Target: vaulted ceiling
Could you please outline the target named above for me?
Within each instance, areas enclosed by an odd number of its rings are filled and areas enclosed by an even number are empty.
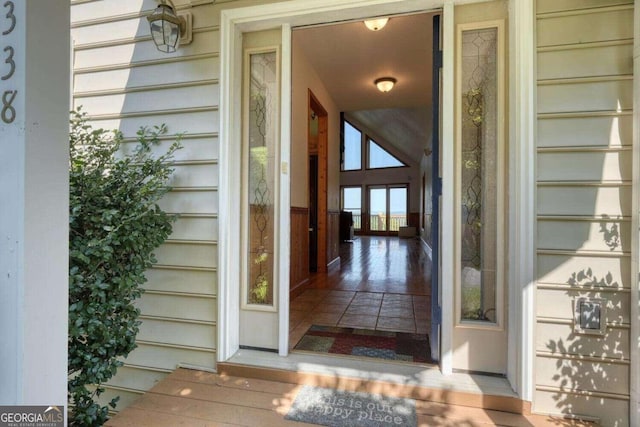
[[[433,14],[417,14],[392,17],[382,30],[374,32],[367,29],[362,21],[350,22],[296,29],[293,36],[295,41],[303,50],[307,59],[318,75],[340,110],[346,112],[412,159],[420,159],[423,151],[430,143],[431,117],[432,45],[432,24]],[[383,94],[374,86],[374,80],[380,77],[393,77],[398,81],[393,90]]]

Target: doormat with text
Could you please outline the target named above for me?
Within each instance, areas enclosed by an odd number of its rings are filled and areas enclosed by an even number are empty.
[[[406,398],[397,398],[367,393],[342,391],[312,386],[303,386],[297,395],[291,408],[285,418],[291,420],[333,427],[383,427],[392,426],[415,427],[417,423],[415,400]]]
[[[351,328],[312,325],[293,349],[314,352],[360,356],[390,360],[424,363],[431,363],[429,339],[427,334],[403,333]]]

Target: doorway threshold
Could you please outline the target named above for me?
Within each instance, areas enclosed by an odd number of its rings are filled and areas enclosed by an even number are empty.
[[[250,377],[268,380],[353,391],[360,391],[397,397],[401,397],[529,415],[531,410],[530,402],[522,401],[512,389],[506,378],[488,375],[461,373],[443,375],[437,366],[429,366],[413,364],[388,363],[384,361],[344,358],[319,354],[291,353],[287,356],[280,356],[274,353],[245,349],[241,349],[227,361],[218,363],[217,368],[218,373],[224,375]]]

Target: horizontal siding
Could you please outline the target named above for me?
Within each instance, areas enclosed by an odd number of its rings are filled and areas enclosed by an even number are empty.
[[[608,324],[625,325],[630,325],[630,319],[629,312],[630,308],[629,293],[627,292],[614,291],[606,287],[595,290],[580,289],[576,287],[563,288],[547,285],[538,287],[537,298],[537,316],[544,318],[559,318],[567,320],[572,320],[573,308],[573,303],[577,297],[602,298],[607,300],[606,309],[606,315],[605,319]]]
[[[538,87],[538,113],[550,113],[596,111],[609,111],[628,110],[633,107],[633,80],[625,75],[624,79],[618,78],[592,82],[571,81],[569,82],[561,81],[550,84],[546,83]]]
[[[558,117],[554,115],[541,116],[538,121],[537,128],[537,135],[538,147],[542,148],[553,147],[618,147],[625,146],[630,147],[632,143],[632,117],[629,111],[627,114],[611,112],[607,115],[584,114],[567,117]]]
[[[157,293],[153,291],[147,291],[144,298],[140,300],[138,306],[145,315],[156,317],[165,317],[212,322],[217,321],[217,301],[214,295],[210,295],[196,294],[186,295],[174,293]]]
[[[218,209],[217,188],[201,187],[192,187],[190,188],[173,188],[159,203],[161,208],[168,212],[182,214],[206,214],[217,213]]]
[[[631,58],[633,47],[632,41],[623,41],[618,44],[587,48],[576,47],[571,53],[571,61],[564,61],[563,57],[567,54],[566,49],[540,49],[537,55],[537,61],[540,72],[538,76],[539,80],[582,78],[594,75],[607,76],[614,76],[627,75],[633,73],[633,64]]]
[[[153,105],[149,105],[146,110],[133,113],[94,115],[89,114],[95,126],[107,129],[118,129],[123,133],[125,137],[135,137],[136,132],[143,126],[151,126],[165,124],[171,133],[206,134],[217,134],[219,130],[219,117],[217,105],[206,107],[182,109],[155,109]]]
[[[177,292],[210,295],[217,295],[217,277],[215,269],[182,269],[156,266],[145,273],[148,281],[144,286],[145,289],[161,292]]]
[[[217,244],[208,242],[202,243],[194,241],[189,241],[177,243],[174,241],[167,241],[156,250],[155,254],[159,265],[201,268],[217,268]]]
[[[587,216],[600,215],[606,215],[610,217],[631,216],[631,185],[623,186],[613,184],[609,187],[596,182],[573,183],[559,182],[555,183],[539,182],[537,198],[538,215],[583,215]]]
[[[537,191],[536,380],[534,411],[542,413],[572,415],[600,421],[604,425],[626,426],[629,421],[630,296],[631,210],[633,75],[633,2],[621,0],[569,0],[561,1],[537,0],[537,106],[538,116],[537,139]],[[574,302],[581,297],[604,299],[606,308],[604,336],[574,333]]]
[[[539,356],[543,356],[548,353],[553,353],[560,357],[569,358],[573,356],[611,359],[620,360],[629,360],[629,350],[628,327],[609,327],[605,336],[601,337],[592,335],[578,335],[573,333],[573,323],[566,319],[538,317],[536,350]],[[565,378],[568,384],[574,381],[579,381],[579,374],[574,378]],[[556,411],[564,409],[556,407]]]
[[[538,180],[543,181],[622,181],[630,175],[632,165],[630,152],[624,151],[611,151],[589,152],[575,150],[562,152],[543,152],[538,154],[537,159]],[[569,164],[576,164],[580,167],[564,167]]]
[[[159,110],[164,111],[174,109],[185,109],[211,106],[211,101],[219,99],[219,87],[217,83],[213,84],[207,82],[203,84],[199,82],[193,86],[181,87],[166,86],[152,90],[140,91],[126,93],[89,96],[77,99],[75,107],[81,104],[85,110],[96,116],[133,113],[141,111],[150,111],[149,106],[153,106],[153,110]]]
[[[215,326],[214,322],[196,321],[166,317],[151,317],[143,314],[143,321],[138,336],[139,340],[164,343],[176,346],[216,348],[216,341]]]
[[[537,232],[538,250],[582,251],[605,252],[607,256],[623,254],[630,251],[631,243],[629,237],[631,232],[629,221],[618,221],[604,218],[598,221],[554,220],[542,220],[538,222]]]
[[[130,68],[116,69],[108,69],[103,71],[79,72],[74,72],[74,86],[76,93],[76,97],[84,97],[94,92],[107,91],[123,92],[137,90],[141,88],[197,82],[206,77],[210,79],[219,79],[219,72],[220,66],[219,57],[209,55],[204,57],[184,58],[177,62],[171,56],[172,62],[162,61],[141,67],[145,72],[132,73]]]
[[[217,216],[189,216],[183,215],[177,219],[173,226],[173,231],[172,238],[182,240],[193,240],[216,241],[218,237],[218,221]]]
[[[137,131],[142,126],[166,125],[171,136],[163,136],[153,150],[157,153],[163,153],[175,139],[175,134],[182,134],[182,149],[176,153],[172,189],[160,202],[161,208],[178,215],[171,238],[155,251],[158,264],[146,272],[145,293],[138,302],[142,322],[137,339],[138,347],[124,360],[125,364],[107,386],[103,402],[116,395],[122,396],[117,409],[122,409],[179,365],[196,366],[215,370],[217,330],[218,257],[219,113],[219,12],[226,2],[194,2],[189,11],[193,14],[194,36],[192,43],[181,47],[177,53],[168,55],[158,52],[150,38],[146,15],[158,5],[155,0],[104,0],[92,2],[72,2],[73,73],[74,105],[82,107],[96,127],[121,130],[124,137],[124,152],[134,146]],[[178,9],[186,9],[189,1],[175,0]]]
[[[584,286],[607,286],[618,289],[630,289],[631,283],[630,257],[610,256],[606,254],[561,254],[550,251],[544,252],[538,251],[536,267],[538,275],[538,282],[544,284],[565,285],[575,282],[581,271],[585,275],[591,268],[591,273],[578,282]],[[593,272],[593,266],[598,266],[599,271]]]
[[[592,13],[579,13],[587,9],[576,9],[574,14],[566,14],[560,13],[555,16],[551,14],[537,20],[537,41],[539,47],[603,42],[604,41],[633,39],[633,4],[600,9]]]
[[[538,0],[536,4],[537,12],[539,14],[554,12],[579,11],[589,8],[608,7],[618,5],[626,5],[633,4],[633,0],[565,0],[561,1],[555,0]]]
[[[178,364],[201,367],[206,367],[212,370],[215,366],[215,350],[210,348],[196,347],[190,347],[182,345],[173,345],[165,343],[161,345],[157,343],[148,343],[138,339],[138,346],[128,357],[125,362],[134,366],[153,366],[159,369],[164,369],[170,371],[174,370]]]
[[[219,31],[215,28],[203,33],[197,34],[192,44],[181,46],[176,53],[169,56],[157,50],[154,44],[150,39],[137,42],[130,42],[99,47],[88,49],[76,50],[74,56],[74,66],[79,72],[97,71],[116,68],[119,66],[128,67],[132,64],[137,67],[154,63],[162,63],[169,60],[175,62],[177,58],[188,58],[196,56],[218,56],[218,53],[211,53],[211,45],[219,46]],[[148,24],[143,23],[148,29]]]
[[[218,139],[217,133],[191,134],[182,134],[180,142],[183,147],[174,154],[174,161],[178,164],[199,162],[202,163],[207,162],[211,164],[217,164],[219,152]],[[161,137],[159,142],[151,147],[151,152],[157,155],[166,152],[170,145],[175,142],[175,135]],[[135,146],[135,138],[130,137],[124,140],[123,151],[131,151]]]
[[[629,365],[622,363],[609,363],[598,361],[571,359],[560,359],[553,357],[542,357],[537,360],[536,368],[539,378],[539,385],[543,387],[562,389],[573,392],[579,392],[586,390],[623,395],[627,393],[629,388]],[[568,387],[564,382],[563,375],[559,375],[559,372],[569,376],[575,376],[579,378]]]

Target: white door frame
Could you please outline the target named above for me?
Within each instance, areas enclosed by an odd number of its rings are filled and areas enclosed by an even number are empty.
[[[485,0],[313,0],[294,0],[263,5],[225,10],[221,13],[220,143],[219,236],[219,286],[218,361],[228,360],[239,348],[239,330],[240,226],[236,216],[240,209],[240,183],[241,99],[242,33],[278,27],[282,28],[282,54],[284,62],[282,70],[281,169],[282,192],[280,225],[282,230],[289,230],[288,170],[289,166],[291,113],[291,28],[297,26],[443,8],[443,136],[442,164],[443,170],[442,247],[454,247],[453,194],[454,172],[453,156],[454,78],[454,5],[479,2]],[[533,394],[534,327],[535,321],[534,301],[535,187],[535,135],[534,0],[510,0],[510,124],[510,153],[509,204],[510,208],[509,303],[509,355],[508,378],[521,399],[531,401]],[[289,234],[282,233],[281,240],[279,310],[279,354],[286,355],[288,351],[289,280]],[[452,351],[454,296],[452,286],[442,287],[441,371],[446,374],[452,373]],[[441,283],[454,283],[453,251],[442,252]]]

